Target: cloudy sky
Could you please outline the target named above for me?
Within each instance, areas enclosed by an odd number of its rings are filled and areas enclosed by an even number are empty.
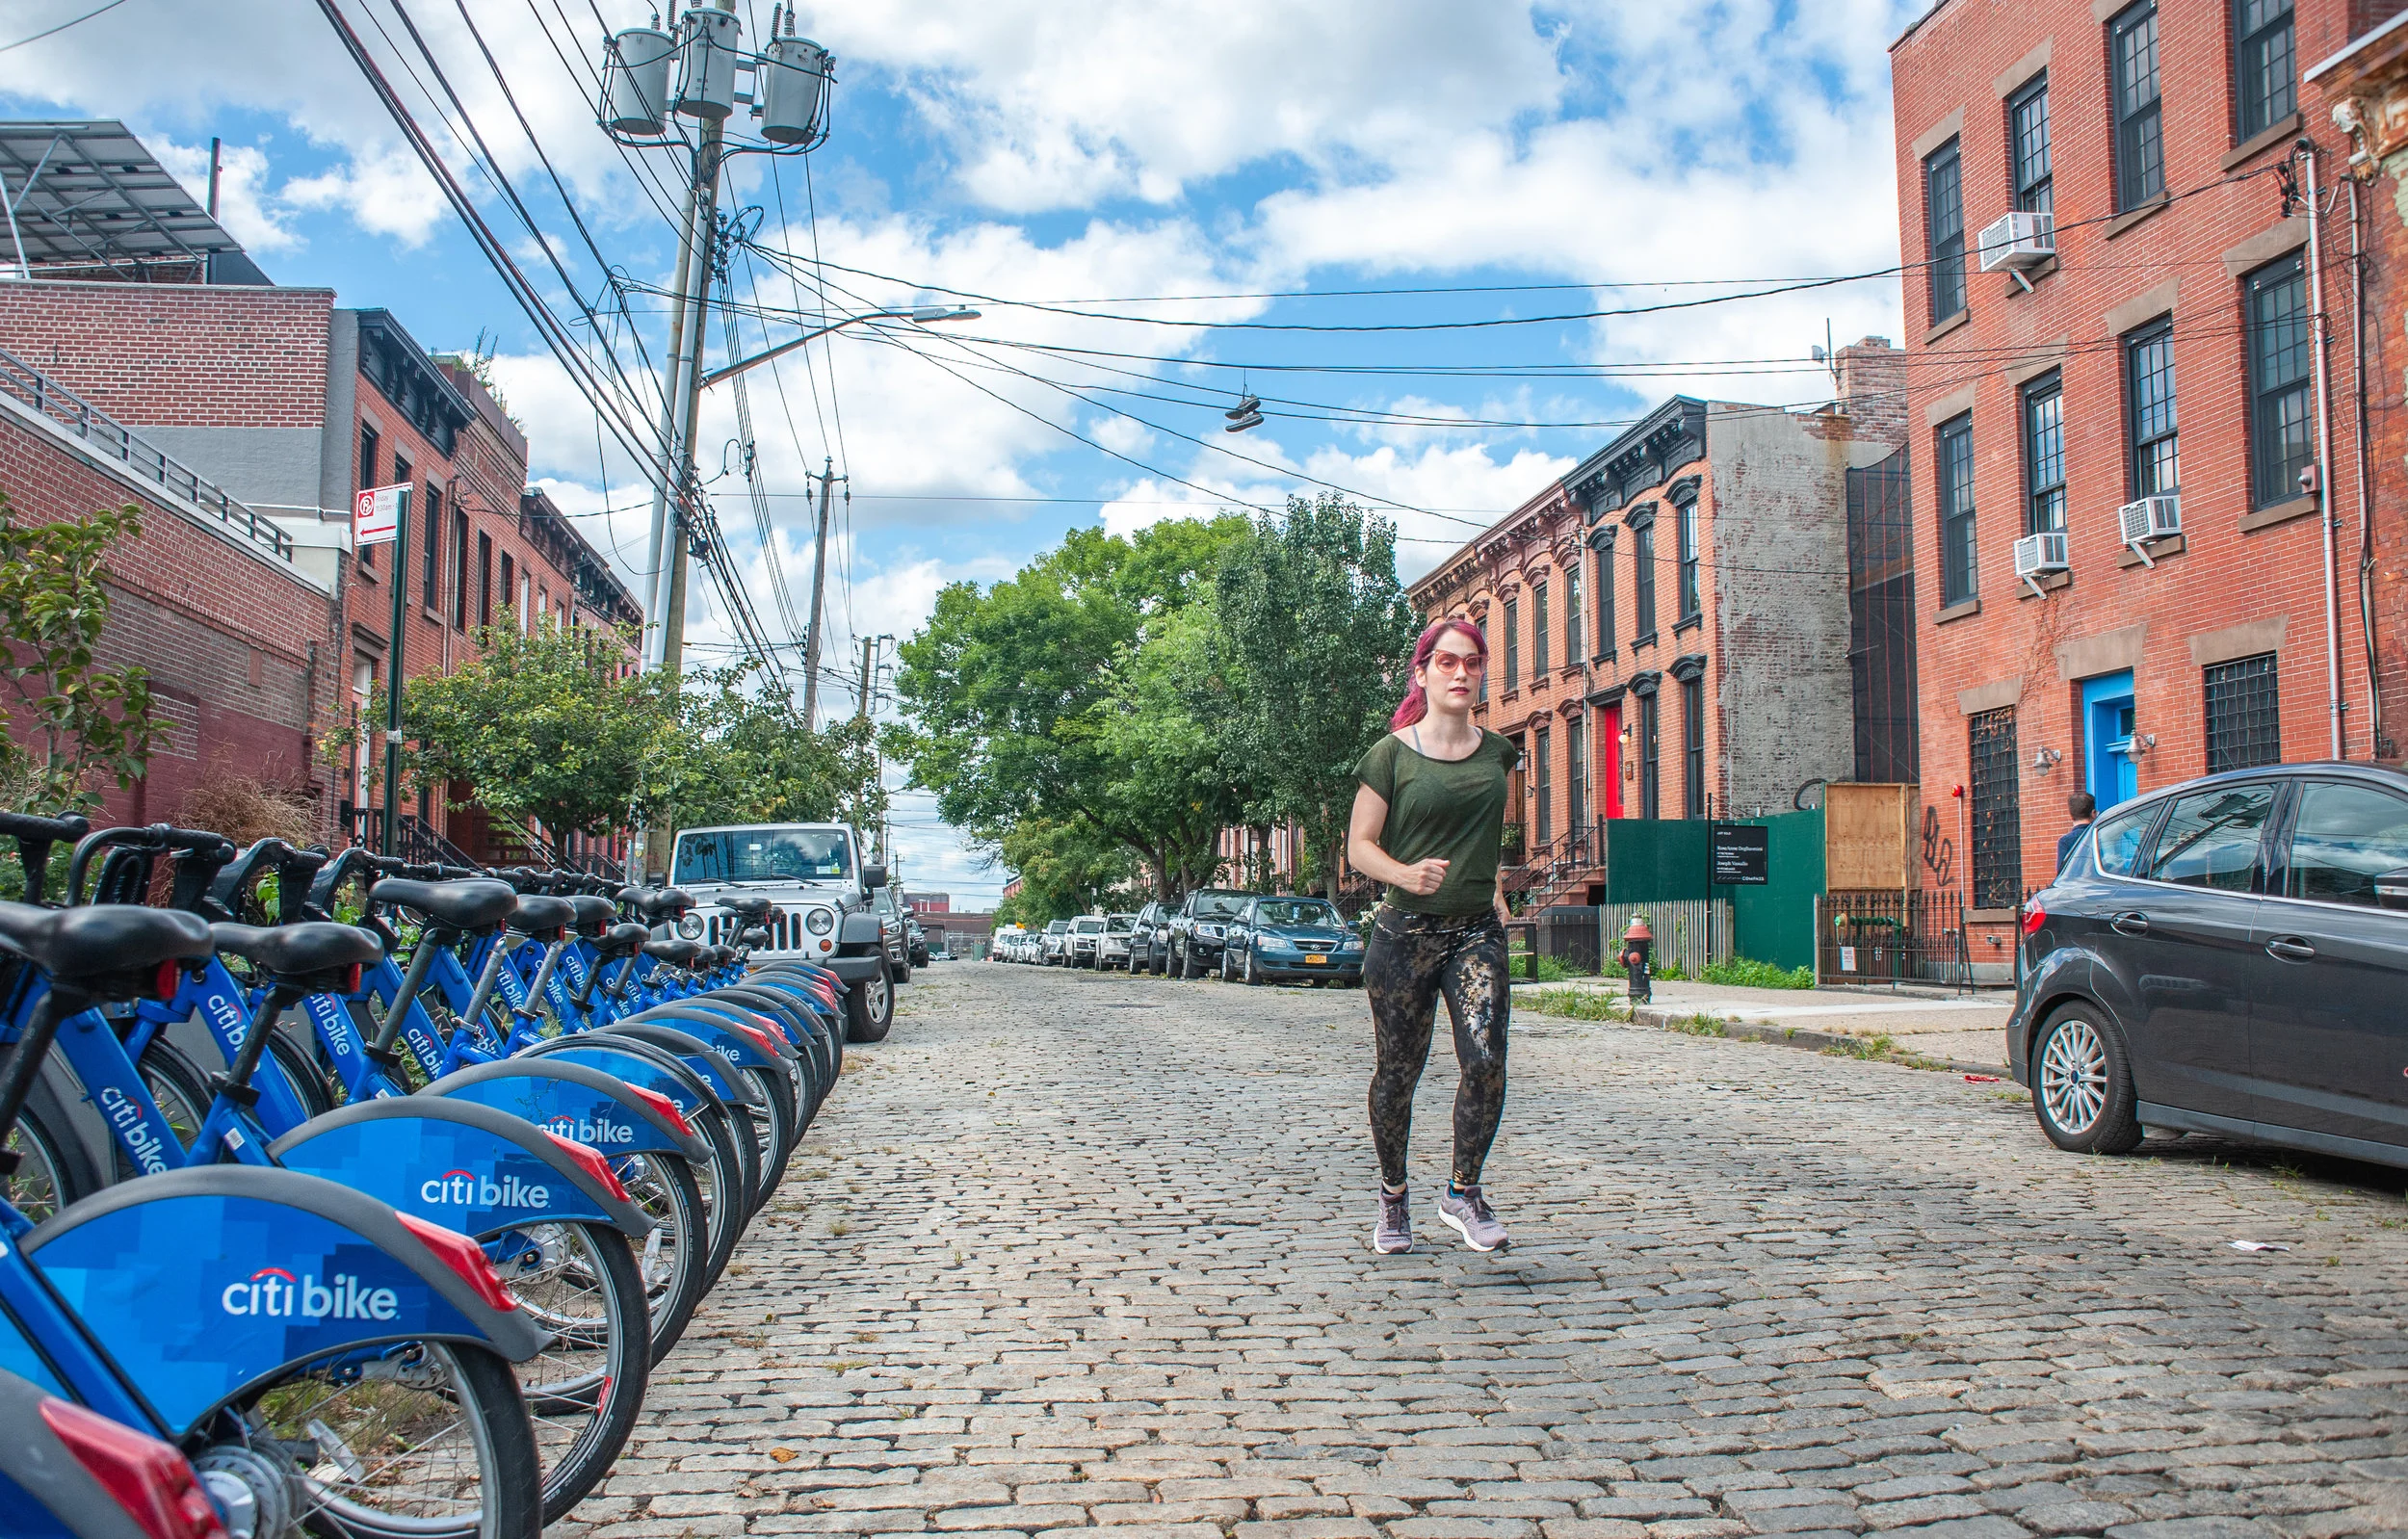
[[[807,607],[813,532],[805,473],[830,458],[845,477],[828,563],[828,667],[857,666],[857,638],[912,633],[946,582],[1001,578],[1079,524],[1125,530],[1199,508],[1277,506],[1286,493],[1336,487],[1398,517],[1410,578],[1672,393],[1800,404],[1830,393],[1809,346],[1898,331],[1894,277],[1730,300],[1801,279],[1885,271],[1898,261],[1886,50],[1916,0],[804,0],[796,21],[838,61],[830,138],[806,158],[739,157],[722,202],[750,233],[729,274],[744,352],[797,334],[797,320],[929,301],[975,304],[981,317],[939,326],[858,326],[751,376],[749,404],[775,553],[764,547],[741,473],[730,387],[712,389],[698,444],[734,560],[774,640],[786,640],[771,571]],[[431,350],[484,349],[533,444],[533,473],[641,592],[647,514],[642,481],[411,152],[315,0],[121,0],[46,38],[101,0],[0,0],[0,105],[11,117],[120,117],[198,194],[212,138],[223,141],[222,217],[275,281],[335,287],[344,304],[390,307]],[[673,151],[618,146],[594,126],[595,65],[606,31],[651,21],[649,0],[334,0],[499,237],[636,423],[655,417],[680,167]],[[899,796],[893,834],[911,885],[983,900],[1001,883],[914,793]],[[697,655],[724,656],[731,630],[707,597],[693,631]],[[1264,398],[1265,427],[1229,435],[1222,414],[1246,390]],[[747,41],[769,36],[768,0],[735,0]],[[822,699],[850,710],[855,686],[830,677]]]

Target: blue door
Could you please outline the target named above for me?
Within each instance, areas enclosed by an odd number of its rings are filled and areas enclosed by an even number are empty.
[[[2133,675],[2129,670],[2082,681],[2085,782],[2101,813],[2136,796],[2136,773],[2132,752],[2134,718]]]

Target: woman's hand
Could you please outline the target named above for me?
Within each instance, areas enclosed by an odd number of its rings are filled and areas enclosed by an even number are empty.
[[[1435,893],[1442,883],[1450,861],[1439,858],[1432,858],[1402,867],[1402,875],[1398,885],[1419,896],[1427,896]]]

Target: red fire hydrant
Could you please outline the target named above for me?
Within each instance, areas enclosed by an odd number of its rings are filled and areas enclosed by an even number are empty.
[[[1653,935],[1642,914],[1635,917],[1624,935],[1622,949],[1616,959],[1627,969],[1627,999],[1630,1004],[1648,1003],[1652,1000],[1650,969]]]

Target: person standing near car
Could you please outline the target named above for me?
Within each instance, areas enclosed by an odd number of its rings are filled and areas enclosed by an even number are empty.
[[[2095,815],[2095,799],[2090,793],[2078,791],[2069,796],[2067,804],[2072,825],[2060,836],[2056,853],[2056,869],[2061,873],[2072,850],[2083,834],[2089,830]]]
[[[1374,1022],[1375,1064],[1369,1094],[1370,1119],[1381,1182],[1373,1245],[1382,1255],[1412,1249],[1406,1165],[1412,1098],[1426,1060],[1439,1000],[1449,1007],[1458,1066],[1451,1178],[1438,1202],[1438,1216],[1478,1251],[1493,1251],[1509,1242],[1480,1186],[1482,1166],[1498,1130],[1505,1097],[1509,1005],[1504,900],[1498,885],[1508,773],[1521,757],[1514,743],[1470,719],[1488,657],[1479,628],[1458,618],[1432,623],[1421,636],[1413,652],[1410,689],[1392,718],[1392,730],[1360,760],[1347,848],[1352,866],[1387,886],[1366,954],[1363,979]]]

